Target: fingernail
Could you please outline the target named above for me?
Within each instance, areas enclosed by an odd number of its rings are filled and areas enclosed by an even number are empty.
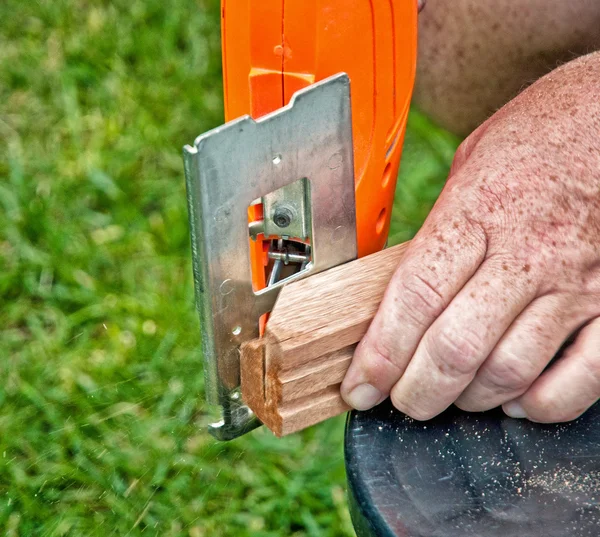
[[[503,410],[509,417],[521,419],[528,417],[524,409],[518,402],[513,401],[503,405]]]
[[[349,393],[345,398],[346,402],[352,407],[358,410],[367,410],[373,407],[379,403],[383,397],[383,394],[375,387],[366,383],[359,385],[349,392]]]

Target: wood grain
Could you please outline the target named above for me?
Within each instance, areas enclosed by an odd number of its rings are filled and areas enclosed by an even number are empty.
[[[387,286],[409,243],[399,245],[285,286],[282,290],[269,319],[264,337],[247,343],[241,349],[241,381],[242,397],[263,423],[279,436],[292,433],[348,410],[339,393],[339,386],[351,361],[355,347],[365,333],[380,303]]]

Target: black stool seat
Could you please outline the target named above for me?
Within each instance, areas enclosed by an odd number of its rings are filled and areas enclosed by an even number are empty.
[[[544,425],[508,418],[499,410],[481,414],[469,414],[453,408],[430,422],[417,422],[396,411],[388,401],[368,412],[352,412],[347,421],[345,451],[352,519],[358,536],[439,537],[600,537],[600,404],[594,407],[578,420],[568,424]]]

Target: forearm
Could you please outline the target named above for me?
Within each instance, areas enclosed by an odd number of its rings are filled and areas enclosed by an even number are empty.
[[[419,56],[415,103],[441,125],[459,134],[466,135],[525,87],[561,63],[600,48],[600,2],[596,0],[531,0],[520,2],[516,0],[428,0],[426,8],[420,16]]]

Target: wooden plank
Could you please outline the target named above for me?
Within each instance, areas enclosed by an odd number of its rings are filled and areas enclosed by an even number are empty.
[[[285,401],[297,399],[308,393],[313,393],[324,389],[332,385],[340,385],[351,361],[356,345],[351,345],[318,358],[299,367],[280,371],[276,377],[272,377],[277,384],[268,388],[277,394],[277,399]]]
[[[358,342],[366,331],[381,301],[384,291],[409,243],[404,243],[288,285],[282,289],[268,322],[266,335],[270,346],[277,346],[277,354],[285,357],[286,362],[296,366],[328,353]]]
[[[274,430],[269,416],[267,410],[265,392],[265,353],[264,340],[260,339],[255,339],[243,345],[241,350],[240,365],[240,374],[242,397],[244,401],[253,411],[262,422],[267,425],[270,429]]]
[[[268,321],[264,338],[247,343],[242,347],[241,360],[242,397],[263,423],[279,436],[297,431],[348,410],[347,406],[339,394],[339,386],[350,364],[355,347],[365,333],[380,303],[386,288],[409,243],[405,243],[290,284],[283,288]]]

